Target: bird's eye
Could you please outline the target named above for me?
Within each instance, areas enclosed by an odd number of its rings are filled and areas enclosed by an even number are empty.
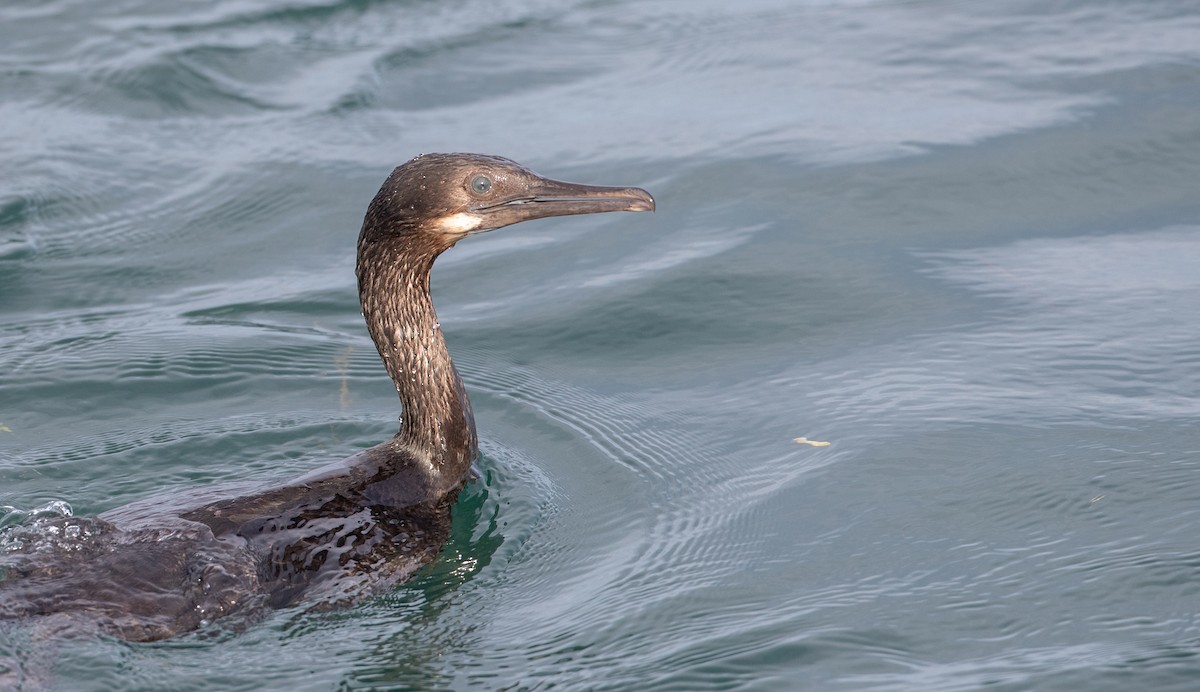
[[[470,180],[470,187],[473,192],[480,195],[488,193],[492,186],[492,181],[487,175],[477,175]]]

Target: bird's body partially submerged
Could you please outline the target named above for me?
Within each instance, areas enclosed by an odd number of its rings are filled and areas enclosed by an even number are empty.
[[[401,429],[392,439],[290,483],[258,490],[201,490],[165,504],[151,499],[110,511],[97,519],[63,518],[45,528],[56,540],[40,542],[36,535],[10,542],[10,553],[0,558],[0,620],[42,617],[71,628],[83,624],[131,640],[155,640],[199,627],[215,619],[301,603],[326,608],[405,580],[437,555],[448,536],[451,509],[478,453],[475,426],[467,394],[450,358],[429,294],[429,273],[437,256],[467,235],[545,216],[653,209],[653,200],[644,190],[573,185],[542,178],[506,159],[471,154],[432,154],[419,157],[395,169],[369,207],[358,241],[358,292],[370,334],[402,401]]]

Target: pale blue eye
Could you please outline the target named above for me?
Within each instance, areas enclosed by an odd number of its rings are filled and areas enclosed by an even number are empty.
[[[490,191],[492,184],[492,180],[485,175],[477,175],[470,181],[470,186],[473,192],[477,194],[485,194]]]

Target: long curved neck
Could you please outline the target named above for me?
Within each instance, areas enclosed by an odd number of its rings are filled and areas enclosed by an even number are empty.
[[[402,243],[388,240],[369,242],[360,239],[357,271],[361,306],[370,333],[401,400],[401,428],[396,440],[421,460],[426,461],[439,476],[444,489],[458,486],[466,477],[477,454],[477,439],[471,407],[461,380],[451,360],[430,296],[429,277],[436,254],[411,250]]]

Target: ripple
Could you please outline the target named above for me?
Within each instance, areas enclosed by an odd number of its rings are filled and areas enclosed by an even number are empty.
[[[5,531],[16,525],[24,525],[34,523],[40,520],[48,520],[71,517],[73,513],[69,504],[62,500],[54,500],[29,510],[22,510],[16,507],[4,505],[0,505],[0,531]],[[0,548],[4,545],[0,539]]]
[[[721,440],[697,432],[696,424],[685,416],[627,398],[604,395],[544,379],[529,369],[489,363],[486,371],[478,369],[469,349],[458,358],[470,389],[486,401],[498,397],[543,420],[568,429],[611,468],[595,467],[590,457],[570,460],[593,469],[581,475],[594,478],[596,497],[586,497],[565,487],[560,490],[554,531],[529,544],[537,553],[537,565],[520,568],[522,584],[539,574],[554,574],[556,583],[511,594],[526,609],[519,626],[538,633],[524,653],[531,676],[553,669],[559,675],[617,663],[635,677],[675,659],[663,641],[704,641],[710,637],[727,643],[741,614],[731,611],[727,619],[703,607],[713,590],[738,578],[758,557],[777,526],[766,503],[778,500],[780,490],[813,467],[790,463],[797,455],[752,460],[728,450]],[[515,636],[509,625],[493,624],[494,636]],[[581,564],[609,564],[603,575],[579,568]],[[623,513],[604,512],[603,506],[625,507]],[[586,526],[579,525],[575,513],[587,516]],[[680,612],[697,614],[680,618]]]
[[[353,229],[386,168],[422,149],[503,149],[552,175],[645,184],[661,198],[661,213],[632,225],[619,216],[481,238],[439,263],[437,296],[479,417],[485,478],[464,493],[445,556],[416,582],[355,611],[317,619],[288,613],[236,637],[135,647],[80,640],[51,655],[67,684],[155,689],[276,687],[687,689],[763,688],[904,689],[1149,687],[1191,689],[1200,642],[1195,602],[1196,413],[1200,397],[1194,204],[1197,16],[1177,3],[997,6],[954,2],[402,2],[315,0],[103,5],[60,0],[0,10],[0,121],[14,174],[0,204],[0,294],[9,318],[0,333],[0,489],[25,508],[68,495],[80,514],[227,480],[278,480],[380,440],[395,431],[395,399],[353,307]],[[833,442],[827,449],[794,445],[797,434]],[[13,649],[0,631],[0,660]]]
[[[987,300],[991,320],[944,334],[928,334],[879,353],[855,354],[853,366],[843,367],[835,360],[823,365],[821,379],[803,385],[834,418],[881,418],[899,429],[916,415],[927,421],[1020,421],[1037,427],[1069,420],[1144,420],[1165,417],[1191,417],[1200,412],[1200,380],[1190,365],[1200,357],[1200,334],[1192,323],[1166,317],[1185,313],[1200,297],[1200,288],[1190,268],[1200,256],[1200,236],[1195,228],[1180,228],[1122,236],[1022,242],[1012,246],[939,256],[935,275],[967,286]]]
[[[61,554],[78,553],[92,549],[104,541],[111,526],[102,520],[83,517],[74,517],[71,506],[63,500],[53,500],[26,512],[10,506],[0,506],[0,563],[0,582],[2,582],[6,565],[3,559],[5,553],[12,554],[55,553]],[[9,607],[21,607],[19,603],[9,602]]]

